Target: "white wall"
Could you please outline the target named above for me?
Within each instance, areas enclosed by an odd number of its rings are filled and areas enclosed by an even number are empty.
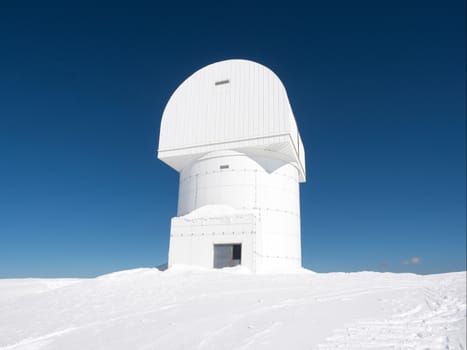
[[[277,160],[258,157],[254,160],[247,155],[231,151],[220,151],[209,154],[182,171],[180,177],[178,217],[172,219],[171,240],[169,259],[169,264],[191,264],[206,267],[212,267],[212,247],[214,243],[243,243],[242,254],[253,254],[254,258],[242,259],[242,264],[255,271],[261,271],[272,265],[301,267],[300,236],[300,220],[298,170],[294,166]],[[206,206],[212,206],[212,211],[194,219],[187,215]],[[235,210],[234,214],[216,213],[215,206],[229,206]],[[252,218],[247,226],[237,224],[239,215]],[[250,246],[253,251],[249,252]]]
[[[256,216],[252,214],[238,214],[230,216],[206,218],[188,219],[176,217],[172,219],[169,253],[169,267],[175,264],[193,265],[208,268],[213,268],[213,245],[223,243],[238,244],[242,244],[242,265],[247,266],[254,271],[256,265],[254,259],[256,228]]]

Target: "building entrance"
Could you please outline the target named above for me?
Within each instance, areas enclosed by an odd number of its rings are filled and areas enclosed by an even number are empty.
[[[214,244],[214,259],[213,268],[219,268],[236,266],[241,264],[241,244]]]

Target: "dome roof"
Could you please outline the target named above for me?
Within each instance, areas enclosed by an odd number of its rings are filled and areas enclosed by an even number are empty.
[[[179,172],[188,164],[209,152],[226,149],[271,156],[295,163],[300,172],[302,181],[305,179],[305,163],[304,150],[285,88],[279,78],[268,68],[258,63],[246,60],[234,59],[211,64],[197,71],[183,82],[172,95],[163,113],[160,131],[158,157]]]

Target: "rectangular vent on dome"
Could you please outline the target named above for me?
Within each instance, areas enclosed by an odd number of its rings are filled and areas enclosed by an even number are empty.
[[[228,169],[229,167],[229,165],[222,165],[221,164],[220,169]]]
[[[226,84],[230,83],[230,80],[226,79],[227,80],[223,80],[215,82],[215,86],[223,85]]]

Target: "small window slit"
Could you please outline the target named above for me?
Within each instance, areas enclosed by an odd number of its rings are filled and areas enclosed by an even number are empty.
[[[230,83],[230,80],[228,79],[224,80],[223,80],[215,82],[215,86],[223,85],[226,84]]]

